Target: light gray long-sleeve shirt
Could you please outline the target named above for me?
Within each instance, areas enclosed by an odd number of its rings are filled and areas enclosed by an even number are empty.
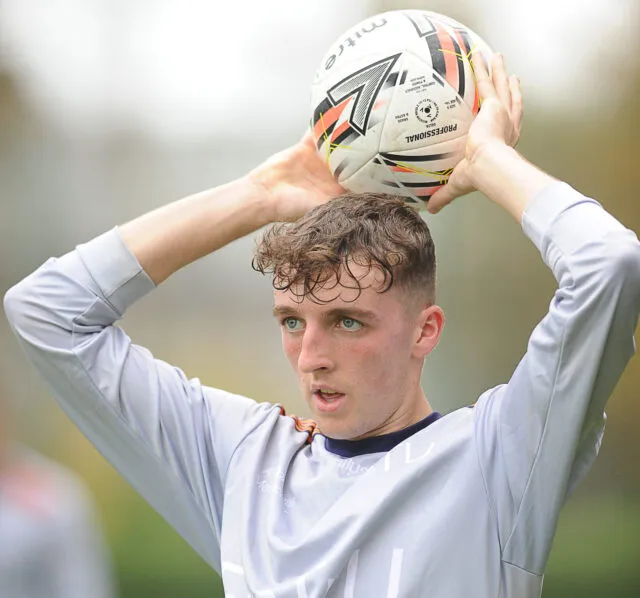
[[[155,287],[114,229],[60,258],[50,260],[6,294],[6,313],[27,355],[47,381],[60,404],[100,451],[221,575],[228,598],[330,598],[531,598],[540,596],[543,576],[561,506],[592,464],[602,439],[605,403],[635,349],[633,338],[640,307],[640,245],[634,233],[622,226],[597,203],[562,183],[554,183],[533,200],[524,214],[523,227],[559,282],[547,315],[533,332],[526,353],[509,382],[485,392],[474,405],[440,417],[431,417],[407,431],[365,442],[330,441],[311,424],[284,414],[283,408],[207,387],[133,343],[115,323],[133,303]]]

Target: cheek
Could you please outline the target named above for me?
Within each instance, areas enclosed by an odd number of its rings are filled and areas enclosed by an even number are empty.
[[[402,333],[393,335],[387,334],[374,337],[359,345],[352,347],[350,352],[354,362],[361,368],[368,371],[368,379],[386,385],[386,381],[394,379],[397,373],[403,370],[409,360],[410,352],[410,345],[407,341],[406,335]]]
[[[388,352],[378,339],[372,338],[367,340],[367,342],[355,343],[350,346],[343,353],[346,361],[350,362],[353,367],[358,370],[367,371],[367,379],[377,379],[384,375],[383,371],[388,367],[387,360],[389,356]]]
[[[291,335],[283,332],[282,335],[282,344],[283,350],[288,360],[294,369],[296,368],[298,360],[298,356],[300,351],[300,341]]]

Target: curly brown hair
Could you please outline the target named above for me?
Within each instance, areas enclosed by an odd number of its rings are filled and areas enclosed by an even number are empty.
[[[317,303],[325,303],[331,300],[320,300],[315,293],[316,289],[337,288],[352,288],[358,291],[356,298],[363,290],[359,279],[350,268],[351,263],[380,270],[383,275],[383,282],[379,292],[385,292],[394,286],[410,290],[431,303],[435,301],[436,262],[434,245],[428,226],[415,210],[407,205],[401,198],[381,193],[346,193],[311,210],[298,221],[291,223],[277,223],[267,230],[257,246],[252,264],[253,268],[263,274],[272,272],[274,289],[292,291],[300,301],[306,296]]]

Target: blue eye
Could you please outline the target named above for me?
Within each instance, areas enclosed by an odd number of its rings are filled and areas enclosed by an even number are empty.
[[[295,331],[299,330],[301,326],[301,322],[298,318],[292,317],[286,317],[282,322],[283,326],[289,331]]]
[[[340,321],[342,328],[349,331],[353,331],[360,330],[363,325],[358,321],[352,318],[344,317]]]

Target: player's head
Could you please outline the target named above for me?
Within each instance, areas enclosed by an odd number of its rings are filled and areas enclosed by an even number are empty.
[[[420,376],[424,359],[437,343],[443,324],[443,313],[435,304],[435,250],[428,226],[415,211],[398,198],[380,194],[345,194],[312,210],[297,222],[276,224],[266,232],[256,251],[254,266],[259,272],[273,272],[275,304],[274,312],[281,324],[284,350],[296,373],[304,396],[323,433],[334,438],[358,438],[392,431],[405,427],[425,415],[426,402],[420,386]],[[332,403],[322,400],[331,398],[321,389],[335,390],[341,396]]]

